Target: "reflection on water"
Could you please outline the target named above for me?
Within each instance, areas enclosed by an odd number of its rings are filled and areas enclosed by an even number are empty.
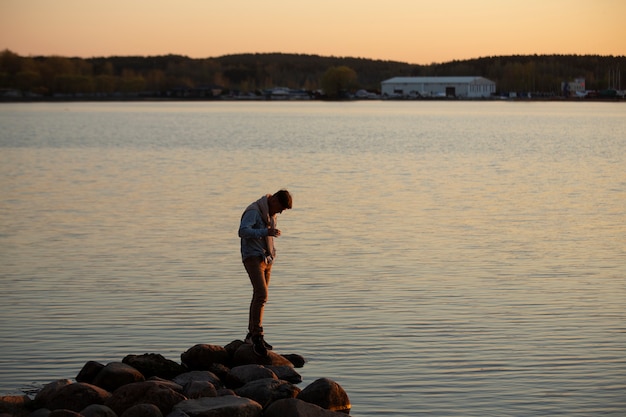
[[[251,290],[239,258],[238,223],[242,209],[261,194],[286,187],[294,194],[294,209],[280,215],[278,253],[265,320],[268,339],[279,352],[303,354],[309,361],[303,370],[304,386],[321,376],[339,381],[351,398],[354,416],[382,415],[621,415],[626,373],[625,347],[626,243],[625,107],[621,104],[545,103],[374,103],[33,104],[0,106],[0,278],[3,284],[0,311],[0,393],[13,392],[25,384],[75,376],[86,360],[115,361],[128,354],[158,352],[173,360],[195,343],[225,344],[244,336]]]

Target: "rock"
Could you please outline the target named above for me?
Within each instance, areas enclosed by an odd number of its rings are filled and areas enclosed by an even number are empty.
[[[174,409],[174,410],[167,415],[167,417],[190,417],[190,416],[181,410]]]
[[[149,378],[155,376],[166,379],[171,379],[178,375],[188,371],[185,367],[173,361],[167,359],[159,354],[151,353],[147,353],[142,355],[128,355],[121,361],[124,363],[133,367],[143,374],[145,378]]]
[[[227,375],[227,385],[233,388],[237,388],[242,386],[249,382],[260,379],[269,378],[274,379],[278,379],[277,375],[271,370],[261,365],[253,364],[249,364],[247,365],[242,365],[232,368]]]
[[[99,404],[93,404],[88,406],[79,412],[85,417],[118,417],[116,413],[110,408],[106,406]]]
[[[235,366],[250,364],[258,364],[266,366],[294,366],[291,362],[282,356],[272,351],[268,351],[268,355],[265,357],[261,357],[255,354],[250,344],[242,344],[237,350],[234,355],[233,360]]]
[[[37,402],[41,401],[43,407],[51,410],[64,409],[78,412],[83,409],[92,404],[103,404],[111,395],[109,392],[99,387],[86,383],[78,382],[76,383],[62,386],[50,394],[40,398],[37,396],[35,400]]]
[[[37,407],[45,408],[47,403],[54,397],[56,396],[60,389],[72,383],[69,379],[61,379],[49,383],[43,386],[43,387],[36,395],[34,400]]]
[[[84,382],[92,384],[94,380],[98,374],[105,366],[105,365],[95,361],[88,361],[83,367],[79,373],[76,377],[76,382]]]
[[[7,396],[0,396],[0,413],[15,414],[21,414],[26,411],[27,407],[31,405],[32,400],[26,395],[11,395]]]
[[[214,385],[207,381],[191,381],[185,385],[183,393],[188,399],[195,399],[205,397],[218,397],[217,391]]]
[[[262,405],[265,408],[274,401],[285,398],[294,398],[300,393],[300,389],[296,386],[288,382],[270,378],[266,378],[250,382],[235,391],[237,395],[251,399]]]
[[[49,417],[84,417],[79,413],[71,410],[63,409],[58,409],[51,412],[50,411]]]
[[[295,368],[302,368],[306,362],[305,358],[303,356],[296,354],[287,354],[285,355],[281,355],[285,358],[290,362],[292,363]]]
[[[236,395],[234,391],[230,389],[224,388],[217,390],[217,396],[234,396]]]
[[[163,385],[167,386],[173,390],[178,392],[181,393],[183,392],[183,387],[173,381],[156,377],[151,377],[151,378],[147,380],[151,381],[155,381],[160,383]]]
[[[216,375],[219,379],[223,381],[230,370],[230,368],[225,366],[225,365],[217,363],[213,363],[209,368],[208,371],[209,371]]]
[[[150,404],[138,404],[131,407],[124,412],[120,417],[164,417],[160,410],[156,405]]]
[[[208,370],[213,363],[218,363],[226,365],[230,365],[230,357],[226,349],[220,346],[205,344],[199,344],[194,346],[182,354],[181,355],[181,362],[186,365],[186,367],[192,370]]]
[[[29,416],[27,417],[49,417],[51,411],[45,408],[40,408],[27,415]]]
[[[302,382],[302,376],[291,366],[268,366],[267,368],[273,371],[277,375],[278,379],[285,380],[293,384],[298,384]]]
[[[211,383],[217,388],[222,388],[223,385],[221,381],[216,375],[209,371],[192,371],[179,375],[171,381],[183,387],[187,384],[192,381],[206,381]]]
[[[335,417],[339,416],[336,412],[330,411],[313,404],[300,400],[291,398],[289,399],[284,399],[278,400],[271,404],[264,412],[263,417],[284,417],[286,416],[291,417]]]
[[[128,384],[123,386],[114,391],[104,404],[109,407],[119,415],[123,414],[127,409],[135,405],[144,403],[157,405],[163,415],[167,415],[171,410],[174,405],[186,399],[184,395],[174,390],[167,384],[162,383],[158,381],[145,381]]]
[[[111,392],[124,385],[136,382],[140,382],[145,380],[144,376],[136,369],[128,365],[121,362],[113,362],[108,364],[103,368],[100,371],[94,379],[93,384]]]
[[[193,399],[184,401],[178,404],[174,407],[174,411],[179,411],[184,412],[187,416],[192,417],[260,417],[262,412],[261,405],[250,399],[233,396],[226,396],[222,397]]]
[[[235,353],[239,348],[241,345],[245,344],[245,342],[241,340],[235,340],[223,347],[228,353],[230,358],[233,358]]]
[[[343,388],[337,383],[327,378],[320,378],[309,385],[298,394],[297,398],[304,401],[317,405],[325,409],[333,411],[349,412],[351,405],[347,394]]]

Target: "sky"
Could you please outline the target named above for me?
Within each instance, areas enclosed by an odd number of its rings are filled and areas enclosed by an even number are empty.
[[[426,65],[433,63],[500,55],[563,54],[626,55],[626,0],[314,0],[4,0],[0,0],[0,50],[9,50],[22,56],[56,55],[69,57],[144,56],[175,54],[198,58],[208,58],[231,54],[276,52],[388,60]]]

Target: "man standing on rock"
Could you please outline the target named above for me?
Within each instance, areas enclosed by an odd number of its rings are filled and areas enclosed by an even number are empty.
[[[281,236],[281,231],[276,228],[276,216],[285,210],[292,208],[292,198],[288,190],[281,190],[272,195],[268,194],[248,206],[242,215],[238,234],[241,239],[241,250],[242,260],[251,282],[253,289],[253,294],[250,307],[248,333],[244,342],[252,344],[254,352],[260,356],[267,356],[267,351],[273,348],[265,341],[262,323],[264,308],[267,301],[271,270],[276,254],[274,246],[274,237]]]

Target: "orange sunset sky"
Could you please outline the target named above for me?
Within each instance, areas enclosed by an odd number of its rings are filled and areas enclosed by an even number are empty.
[[[53,55],[77,57],[180,54],[195,58],[205,58],[237,53],[276,52],[391,60],[422,64],[497,55],[570,54],[626,55],[626,0],[387,0],[383,1],[361,0],[106,0],[0,0],[0,50],[8,49],[22,56]]]

